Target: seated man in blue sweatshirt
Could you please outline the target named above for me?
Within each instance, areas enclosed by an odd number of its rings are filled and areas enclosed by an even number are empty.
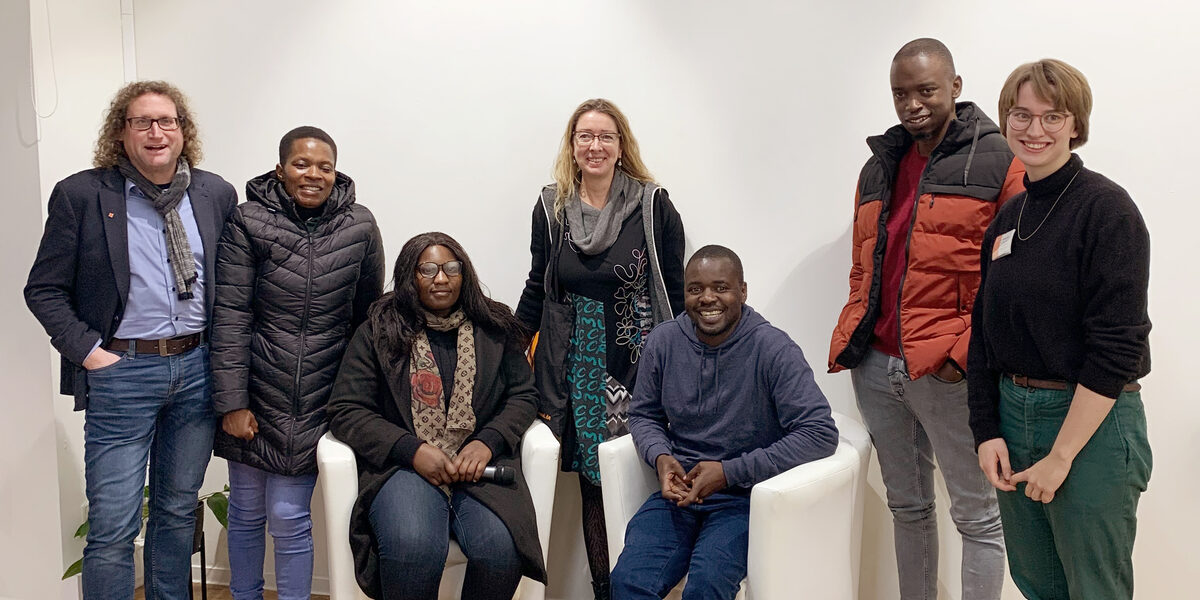
[[[755,484],[805,462],[829,456],[836,450],[839,436],[828,405],[798,345],[745,304],[746,290],[740,258],[726,247],[710,245],[697,250],[685,268],[685,314],[656,326],[645,343],[629,414],[629,428],[640,456],[657,470],[661,490],[650,496],[626,527],[626,545],[612,574],[612,599],[662,598],[688,573],[683,599],[733,599],[747,571],[750,490]]]

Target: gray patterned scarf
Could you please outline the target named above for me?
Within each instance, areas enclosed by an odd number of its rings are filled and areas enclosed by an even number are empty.
[[[606,204],[600,212],[593,230],[587,231],[584,224],[582,202],[577,192],[568,201],[565,208],[569,240],[574,248],[586,255],[596,255],[609,249],[619,236],[623,222],[640,207],[640,197],[643,184],[618,169],[614,173]]]
[[[133,182],[136,186],[152,203],[156,211],[163,217],[166,227],[166,240],[168,253],[178,292],[178,300],[188,300],[194,297],[191,288],[198,277],[189,241],[177,208],[190,184],[190,169],[187,162],[180,157],[170,185],[166,190],[151,182],[139,171],[135,168],[126,156],[120,156],[117,166],[120,173]]]

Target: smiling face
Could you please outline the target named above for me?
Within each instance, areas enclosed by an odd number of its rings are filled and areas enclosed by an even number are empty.
[[[412,273],[416,283],[420,301],[427,311],[441,317],[446,317],[452,312],[458,303],[462,284],[462,273],[452,276],[448,276],[443,269],[439,269],[436,275],[432,278],[426,278],[416,272]],[[418,259],[418,264],[430,262],[441,265],[451,261],[459,260],[450,249],[440,245],[434,245],[426,248],[420,255]]]
[[[1014,155],[1025,165],[1029,180],[1035,181],[1052,174],[1068,162],[1071,154],[1070,141],[1077,136],[1074,116],[1067,116],[1062,128],[1052,133],[1046,131],[1043,120],[1046,113],[1066,112],[1036,95],[1030,82],[1026,82],[1019,87],[1015,105],[1010,109],[1009,113],[1020,111],[1035,116],[1024,131],[1016,131],[1009,121],[1005,136]]]
[[[142,131],[132,129],[127,120],[121,139],[125,152],[133,166],[152,183],[159,184],[170,183],[175,173],[178,160],[183,150],[184,140],[182,128],[169,131],[162,130],[158,123],[153,123],[149,129]],[[155,93],[146,93],[136,98],[129,104],[125,115],[126,119],[141,117],[152,119],[179,116],[174,102],[167,96]]]
[[[310,209],[320,207],[328,198],[333,188],[336,176],[334,151],[326,142],[313,138],[302,138],[294,141],[286,163],[277,165],[276,173],[284,185],[285,191],[299,206]]]
[[[898,59],[892,63],[890,79],[894,106],[902,125],[914,139],[921,154],[928,156],[941,141],[955,115],[955,102],[961,91],[962,79],[954,74],[952,67],[939,57],[926,54],[917,55]]]
[[[584,179],[611,179],[617,162],[621,157],[621,149],[619,135],[615,143],[606,145],[602,141],[601,134],[620,134],[615,120],[607,114],[597,111],[590,111],[580,116],[575,125],[574,133],[587,132],[597,137],[585,145],[579,144],[576,137],[572,136],[574,147],[574,157]]]
[[[726,258],[701,258],[690,262],[685,271],[685,310],[695,325],[697,338],[709,346],[716,346],[725,341],[734,330],[742,315],[742,308],[747,294],[745,282],[741,281],[733,262]]]

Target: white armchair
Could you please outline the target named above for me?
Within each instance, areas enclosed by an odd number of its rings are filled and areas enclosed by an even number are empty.
[[[758,484],[752,488],[747,579],[742,584],[738,599],[771,600],[795,598],[802,589],[803,597],[836,600],[857,598],[864,493],[871,446],[865,427],[844,415],[833,413],[841,438],[834,455],[796,467]],[[600,444],[598,451],[609,551],[613,566],[623,549],[626,524],[650,495],[659,488],[656,472],[640,460],[630,435]],[[678,598],[684,586],[682,581],[667,598]]]
[[[320,440],[317,447],[320,487],[325,509],[325,521],[328,539],[330,600],[358,600],[366,598],[357,585],[348,535],[352,507],[358,495],[358,476],[355,456],[351,448],[335,438],[331,433],[326,433]],[[544,558],[548,551],[551,516],[558,471],[559,443],[544,423],[537,421],[524,434],[521,447],[522,471],[533,501],[540,542]],[[451,539],[439,596],[443,600],[458,599],[466,559],[457,544]],[[522,600],[544,600],[545,585],[524,577],[514,598]]]

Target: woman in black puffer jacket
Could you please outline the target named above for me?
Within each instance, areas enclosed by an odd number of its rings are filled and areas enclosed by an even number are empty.
[[[312,549],[310,502],[316,478],[316,444],[328,427],[325,408],[346,344],[382,291],[384,258],[380,233],[370,210],[355,202],[354,181],[336,170],[336,145],[327,133],[314,127],[300,127],[286,134],[280,142],[280,161],[275,170],[247,182],[247,202],[239,206],[227,225],[218,248],[212,334],[213,404],[223,423],[215,441],[215,454],[228,460],[231,492],[228,533],[232,593],[235,598],[262,598],[266,524],[273,538],[279,598],[308,598],[311,585]]]

